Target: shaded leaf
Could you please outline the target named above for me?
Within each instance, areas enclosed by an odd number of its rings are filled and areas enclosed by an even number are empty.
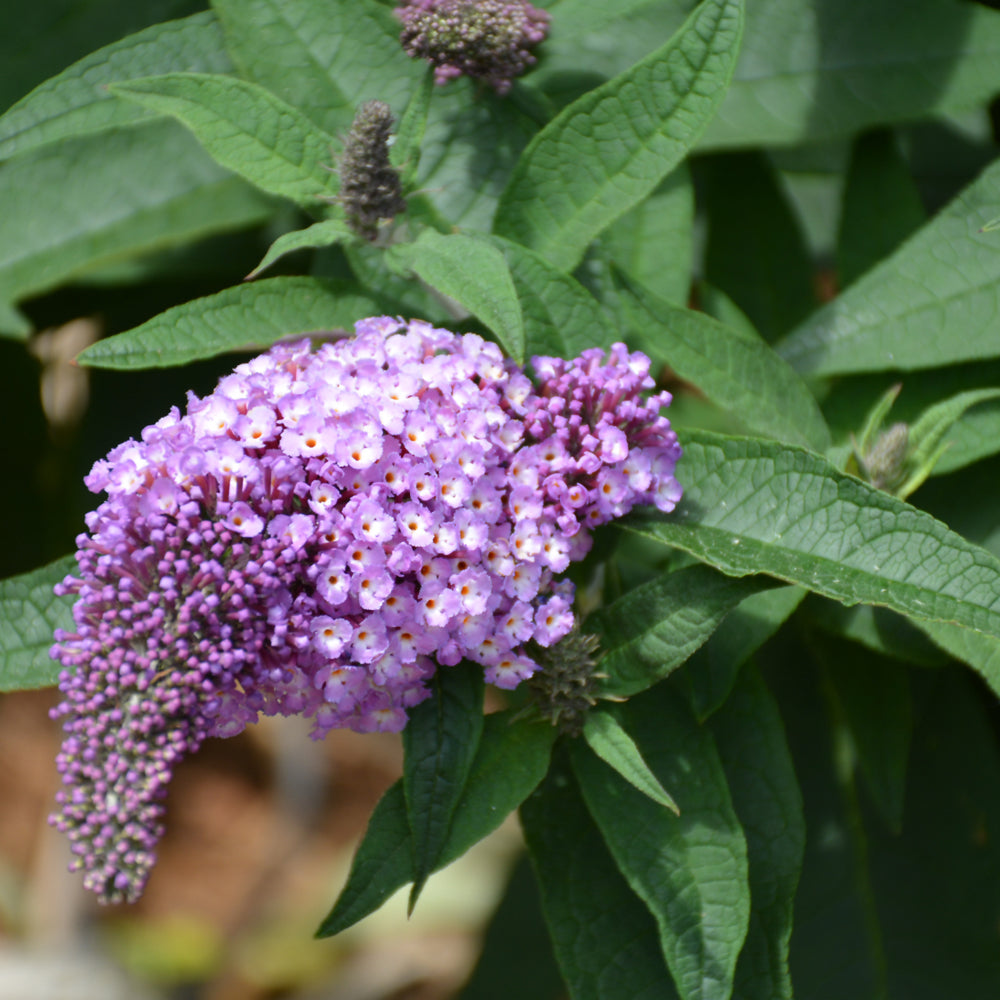
[[[1000,308],[1000,240],[979,230],[1000,202],[1000,163],[995,163],[881,264],[877,265],[838,297],[812,315],[779,345],[779,353],[801,373],[815,375],[933,367],[967,360],[1000,357],[1000,339],[996,331],[996,316]]]
[[[250,279],[254,278],[276,261],[287,254],[300,249],[325,247],[352,237],[351,231],[342,219],[334,218],[318,222],[303,230],[298,230],[284,234],[274,241],[259,264],[246,278]]]
[[[737,964],[734,996],[742,1000],[792,1000],[792,984],[788,968],[788,950],[793,927],[793,904],[802,865],[806,836],[801,794],[777,706],[755,668],[744,670],[731,696],[713,718],[710,727],[716,743],[734,805],[747,841],[751,905],[750,922],[746,942]]]
[[[929,515],[840,472],[819,456],[757,439],[729,438],[704,432],[693,432],[684,444],[684,457],[677,471],[686,493],[676,512],[668,517],[633,519],[624,526],[684,550],[732,575],[766,573],[845,603],[872,603],[918,618],[954,622],[1000,637],[1000,560],[954,533]]]
[[[602,653],[598,669],[608,677],[599,686],[603,696],[626,696],[641,691],[669,675],[709,638],[726,615],[747,596],[776,585],[767,578],[733,580],[705,566],[693,566],[667,573],[632,590],[587,618],[582,630],[600,636]]]
[[[686,705],[664,685],[623,705],[622,720],[662,785],[670,789],[681,811],[678,817],[647,798],[577,743],[572,746],[572,764],[588,807],[624,877],[657,919],[662,950],[681,998],[724,1000],[731,995],[737,958],[747,932],[750,906],[746,842],[731,802],[723,770],[711,734],[698,726]]]
[[[531,141],[510,177],[500,202],[494,231],[535,250],[562,270],[570,270],[580,261],[588,244],[608,225],[651,193],[692,147],[717,108],[731,77],[742,29],[742,4],[737,0],[704,0],[676,35],[661,48],[619,76],[583,96],[567,108]]]
[[[478,746],[483,726],[483,675],[477,666],[464,663],[438,672],[431,681],[432,697],[412,709],[403,733],[404,761],[403,784],[413,848],[413,885],[409,907],[411,911],[427,878],[435,868],[447,838],[455,810],[464,790]]]
[[[123,369],[166,367],[217,355],[227,351],[265,347],[284,337],[352,328],[356,320],[378,313],[375,303],[346,283],[303,277],[277,277],[235,287],[172,308],[133,329],[100,341],[83,351],[77,359],[80,364],[95,367]]]
[[[593,752],[637,789],[654,801],[675,813],[679,813],[677,805],[647,765],[634,741],[611,711],[604,709],[588,713],[582,734]]]
[[[132,103],[116,99],[107,89],[107,84],[132,78],[160,74],[176,70],[223,74],[231,71],[232,65],[225,51],[221,31],[213,14],[206,11],[184,19],[154,25],[90,54],[34,89],[0,117],[0,160],[60,140],[126,126],[151,117],[150,112]]]
[[[434,870],[444,867],[496,828],[532,792],[546,772],[556,729],[537,723],[512,723],[508,712],[487,716],[481,740],[462,796],[453,815],[451,830]],[[407,819],[405,796],[401,780],[392,786],[378,805],[354,859],[349,877],[336,903],[317,931],[319,938],[335,935],[374,911],[399,888],[413,880],[413,842]]]
[[[850,135],[870,126],[908,120],[952,109],[963,109],[987,102],[997,90],[996,66],[1000,52],[1000,15],[977,4],[941,3],[936,0],[909,0],[903,17],[895,3],[872,3],[868,0],[773,0],[764,4],[751,4],[740,58],[727,97],[702,140],[703,148],[792,144]]]
[[[37,570],[0,581],[0,691],[24,690],[50,686],[56,683],[63,666],[49,657],[55,629],[75,630],[71,609],[76,599],[72,596],[56,597],[52,588],[77,569],[75,557],[68,556]]]
[[[773,342],[807,317],[816,306],[812,283],[812,264],[801,228],[775,169],[761,152],[742,152],[699,160],[698,176],[703,177],[708,227],[705,268],[706,280],[729,295],[767,342]]]
[[[574,778],[565,766],[556,764],[537,791],[522,804],[520,816],[541,891],[543,907],[557,959],[572,1000],[674,1000],[676,993],[659,947],[657,927],[650,913],[621,876],[582,800]]]
[[[992,636],[980,634],[953,624],[944,622],[921,622],[916,624],[938,647],[957,659],[965,663],[979,674],[997,696],[1000,697],[1000,640]]]
[[[460,234],[442,235],[432,230],[425,230],[413,244],[396,244],[387,251],[390,262],[411,270],[432,287],[460,304],[490,328],[509,356],[519,363],[523,363],[525,342],[523,318],[510,270],[501,251],[482,240]]]
[[[550,264],[546,259],[526,248],[499,237],[490,237],[490,243],[502,252],[509,268],[524,319],[525,331],[525,356],[549,355],[568,359],[578,357],[586,348],[607,347],[617,339],[616,327],[610,315],[579,282]]]
[[[96,267],[212,234],[257,224],[273,214],[275,204],[220,168],[174,122],[155,122],[139,128],[70,140],[24,155],[0,166],[0,300],[16,301],[58,285]],[[26,192],[59,191],[58,199],[26,197]]]
[[[703,646],[692,654],[684,668],[683,676],[688,685],[693,708],[700,721],[705,721],[727,700],[743,664],[773,635],[798,607],[806,593],[802,587],[786,586],[763,591],[746,597],[721,623]]]
[[[256,84],[224,75],[196,73],[172,73],[110,85],[112,92],[159,113],[171,115],[189,129],[215,160],[261,189],[306,205],[329,199],[337,192],[337,179],[332,167],[333,138],[320,130],[299,111]]]
[[[848,286],[894,250],[925,221],[926,215],[917,187],[899,150],[896,137],[892,132],[884,130],[862,135],[855,142],[846,181],[837,250],[838,277],[842,287]]]
[[[405,56],[399,44],[399,23],[390,10],[373,0],[328,0],[320,5],[308,0],[211,0],[222,23],[230,54],[244,75],[300,110],[322,129],[334,136],[348,128],[359,103],[376,98],[389,104],[398,115],[424,72],[423,64]]]
[[[700,388],[711,401],[740,418],[749,428],[820,452],[829,445],[829,433],[815,399],[798,374],[759,338],[748,336],[701,313],[674,306],[623,276],[627,312],[635,342],[655,360],[667,363],[678,376]]]

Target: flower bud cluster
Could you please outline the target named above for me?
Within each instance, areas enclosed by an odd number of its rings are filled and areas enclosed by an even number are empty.
[[[486,82],[502,95],[509,91],[514,79],[537,61],[530,50],[545,38],[548,30],[549,14],[532,6],[527,0],[408,0],[395,11],[403,24],[401,43],[409,56],[428,60],[434,69],[436,83],[441,84],[463,75]]]
[[[359,322],[356,336],[312,350],[308,342],[277,347],[236,369],[205,399],[190,395],[185,416],[176,410],[96,464],[86,485],[108,494],[78,540],[79,575],[63,582],[60,592],[76,594],[74,633],[57,633],[53,654],[66,667],[60,681],[66,738],[58,763],[65,782],[54,823],[68,833],[88,885],[109,900],[136,898],[152,864],[166,787],[176,762],[209,735],[230,736],[262,714],[302,714],[312,719],[316,738],[335,728],[399,731],[434,671],[467,659],[482,665],[488,682],[512,688],[539,669],[526,646],[552,646],[573,628],[572,585],[555,578],[590,548],[590,529],[647,502],[669,511],[681,494],[672,472],[681,450],[667,420],[658,414],[669,395],[640,398],[652,386],[646,358],[615,344],[608,356],[594,349],[575,361],[535,358],[536,383],[478,335],[459,336],[418,321],[378,318]]]

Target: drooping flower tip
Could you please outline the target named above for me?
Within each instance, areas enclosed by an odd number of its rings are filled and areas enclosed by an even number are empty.
[[[514,79],[537,61],[532,49],[546,37],[550,18],[548,12],[534,7],[525,0],[407,0],[395,11],[403,24],[401,44],[410,57],[426,59],[434,68],[436,83],[441,84],[463,75],[486,82],[501,96],[508,92]]]
[[[499,687],[515,687],[539,669],[528,649],[552,647],[574,627],[572,584],[555,578],[589,550],[591,529],[648,502],[669,510],[681,493],[672,474],[681,449],[661,409],[669,396],[649,395],[648,360],[616,344],[609,352],[588,351],[575,361],[535,358],[536,384],[483,338],[383,317],[358,322],[355,338],[322,345],[282,345],[240,366],[203,400],[191,394],[185,415],[176,410],[96,464],[86,483],[107,495],[78,540],[78,571],[60,589],[76,595],[74,632],[58,634],[53,654],[62,664],[60,717],[67,735],[58,763],[65,785],[53,823],[67,832],[87,884],[108,901],[134,899],[146,880],[160,833],[165,791],[176,763],[209,736],[233,736],[262,713],[308,716],[317,738],[340,726],[362,731],[401,730],[435,670],[471,659]]]

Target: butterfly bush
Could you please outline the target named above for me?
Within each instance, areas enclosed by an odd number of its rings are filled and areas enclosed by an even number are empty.
[[[574,626],[572,584],[556,578],[590,547],[590,530],[646,502],[670,511],[681,496],[673,471],[681,451],[668,420],[659,414],[670,394],[642,395],[653,386],[647,358],[616,343],[609,351],[587,350],[577,359],[533,358],[534,380],[478,335],[456,335],[418,321],[376,318],[358,322],[356,336],[313,348],[308,341],[275,347],[224,377],[209,397],[189,396],[186,415],[176,409],[97,463],[85,481],[92,491],[108,493],[78,539],[78,574],[63,581],[58,592],[75,595],[74,633],[58,632],[52,655],[60,661],[64,743],[57,762],[64,781],[53,823],[68,835],[86,884],[108,902],[135,899],[155,858],[166,788],[176,763],[210,736],[232,736],[263,714],[304,715],[318,739],[333,729],[399,731],[409,708],[427,697],[431,674],[466,660],[482,665],[487,682],[511,689],[540,669],[528,649],[553,646]]]

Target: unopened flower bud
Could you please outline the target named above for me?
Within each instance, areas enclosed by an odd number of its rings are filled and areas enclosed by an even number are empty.
[[[879,489],[889,489],[899,481],[904,468],[909,442],[909,429],[906,423],[899,422],[894,424],[880,434],[864,458],[864,465],[868,480],[874,486]]]

